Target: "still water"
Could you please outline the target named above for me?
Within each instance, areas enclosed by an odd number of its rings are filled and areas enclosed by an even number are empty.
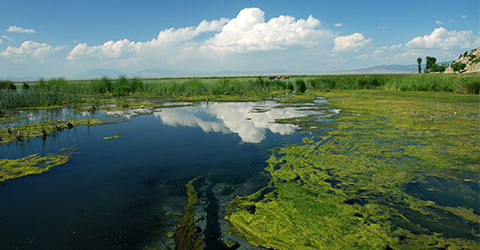
[[[31,111],[24,111],[20,123],[72,117],[99,117],[107,119],[121,119],[119,123],[86,127],[76,127],[51,136],[45,141],[40,138],[0,146],[0,158],[17,158],[32,154],[58,153],[61,148],[76,146],[76,152],[67,164],[50,169],[47,173],[5,181],[0,188],[0,249],[143,249],[151,247],[166,248],[165,245],[172,247],[172,240],[165,237],[167,232],[175,230],[176,213],[180,212],[186,200],[184,185],[190,179],[204,174],[205,194],[199,198],[205,205],[198,213],[204,217],[202,223],[208,249],[219,248],[218,239],[226,227],[223,217],[226,204],[234,195],[250,193],[265,185],[266,179],[260,174],[266,166],[265,160],[272,154],[266,150],[289,143],[299,143],[303,137],[314,135],[298,131],[295,125],[274,123],[278,119],[315,115],[320,117],[339,112],[321,107],[324,101],[318,100],[315,109],[304,107],[279,107],[275,101],[231,103],[196,103],[178,107],[149,110],[132,110],[116,112],[79,113],[66,109]],[[111,140],[102,138],[120,134],[122,138]],[[249,249],[245,243],[240,249]]]

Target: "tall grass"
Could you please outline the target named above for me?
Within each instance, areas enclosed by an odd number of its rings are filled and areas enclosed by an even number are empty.
[[[478,74],[457,75],[453,74],[412,74],[408,75],[356,75],[334,76],[324,76],[307,79],[309,89],[325,90],[332,89],[341,89],[345,90],[352,89],[381,89],[393,91],[441,91],[450,92],[469,93],[474,94],[478,92],[475,87],[480,85],[480,78]]]
[[[13,90],[17,89],[16,88],[16,87],[12,81],[5,80],[1,80],[3,81],[0,81],[0,90],[8,89]]]
[[[266,96],[273,91],[278,90],[283,90],[287,89],[287,82],[279,81],[266,81],[262,79],[251,80],[239,80],[225,78],[212,82],[204,82],[199,79],[193,79],[182,82],[178,82],[174,81],[166,83],[150,84],[146,84],[143,93],[155,96],[200,96],[219,95],[252,96]]]
[[[452,92],[478,94],[480,87],[480,74],[467,74],[463,75],[449,74],[416,74],[414,75],[348,75],[304,76],[293,76],[288,80],[270,80],[266,77],[255,77],[195,78],[147,80],[145,84],[143,80],[137,78],[129,79],[123,76],[116,79],[110,79],[106,77],[89,81],[77,82],[69,82],[62,78],[56,78],[48,80],[41,79],[28,87],[18,88],[10,81],[0,81],[0,109],[62,105],[75,106],[85,104],[86,100],[116,96],[161,97],[171,97],[227,96],[266,97],[276,91],[292,91],[296,93],[302,93],[309,90],[319,90],[327,91],[331,89],[347,90],[352,89],[380,89],[392,91],[448,91]]]

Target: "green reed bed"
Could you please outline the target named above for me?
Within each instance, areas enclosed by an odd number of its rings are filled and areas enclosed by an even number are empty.
[[[30,85],[17,86],[10,81],[0,81],[0,110],[29,107],[68,106],[90,105],[93,99],[93,103],[102,103],[101,99],[116,97],[163,97],[178,100],[256,100],[282,93],[292,91],[298,94],[314,90],[327,91],[334,89],[345,90],[370,89],[377,89],[393,91],[433,91],[478,94],[480,85],[480,74],[406,74],[402,75],[334,75],[312,76],[292,76],[287,80],[270,80],[268,76],[256,77],[225,77],[145,79],[120,77],[116,79],[103,78],[86,81],[68,81],[62,78],[56,78],[46,81],[42,79]]]
[[[454,74],[407,74],[403,75],[359,75],[325,76],[321,76],[307,79],[307,88],[321,90],[336,89],[345,90],[352,89],[380,89],[394,91],[433,91],[452,92],[478,94],[478,89],[480,85],[480,74],[474,74],[458,75]]]
[[[205,81],[198,79],[192,79],[187,81],[179,82],[174,81],[166,83],[154,84],[146,84],[144,92],[155,96],[159,96],[168,97],[166,96],[181,97],[210,96],[223,95],[252,96],[263,97],[269,95],[272,91],[281,90],[285,90],[288,82],[276,81],[267,81],[262,79],[250,80],[238,80],[225,78],[223,79],[218,79],[215,81]]]

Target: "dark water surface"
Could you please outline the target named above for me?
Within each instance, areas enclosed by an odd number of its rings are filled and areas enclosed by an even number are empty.
[[[273,123],[276,119],[318,114],[329,111],[300,110],[293,108],[275,108],[275,102],[254,103],[198,103],[193,106],[156,110],[147,115],[135,116],[131,113],[99,113],[96,117],[113,115],[128,116],[127,120],[119,123],[86,127],[76,127],[51,136],[45,142],[41,138],[0,146],[0,158],[17,158],[32,154],[58,153],[61,148],[77,146],[76,152],[67,164],[50,169],[47,173],[5,181],[0,188],[0,249],[142,249],[175,226],[169,213],[180,212],[185,200],[184,185],[190,179],[199,175],[209,175],[211,180],[238,185],[259,174],[265,166],[265,160],[272,154],[266,150],[289,142],[297,143],[310,134],[298,132],[294,125]],[[51,115],[55,117],[90,117],[91,114],[79,114],[62,109]],[[111,140],[102,139],[119,133],[123,138]],[[210,211],[218,211],[219,204],[211,203]],[[206,195],[212,197],[212,185]],[[210,213],[206,218],[219,218]],[[219,226],[211,220],[209,225]],[[31,119],[37,114],[32,110]]]

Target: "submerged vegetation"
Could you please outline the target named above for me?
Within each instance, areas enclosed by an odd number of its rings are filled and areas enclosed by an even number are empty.
[[[175,249],[182,250],[199,250],[203,249],[203,239],[199,233],[196,225],[195,224],[195,215],[194,213],[197,202],[197,198],[198,194],[195,190],[194,183],[203,176],[199,176],[189,181],[186,185],[187,194],[188,198],[187,203],[184,207],[180,218],[177,224],[175,235]]]
[[[290,145],[277,149],[268,161],[269,166],[265,169],[271,177],[270,185],[247,197],[237,197],[230,204],[227,219],[231,224],[230,232],[244,238],[253,245],[274,249],[408,249],[477,249],[479,244],[480,228],[478,197],[479,193],[480,149],[479,137],[480,109],[478,96],[464,96],[447,93],[416,93],[373,91],[334,91],[327,93],[317,93],[331,101],[331,107],[342,110],[336,121],[330,125],[335,128],[322,137],[306,138],[303,145]]]

